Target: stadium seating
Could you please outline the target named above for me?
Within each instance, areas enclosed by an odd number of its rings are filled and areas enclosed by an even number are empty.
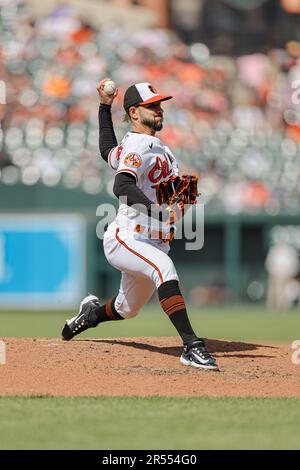
[[[1,38],[0,72],[7,87],[6,105],[1,105],[0,160],[0,183],[33,185],[40,182],[48,186],[64,185],[71,189],[77,188],[92,194],[110,190],[113,174],[101,159],[98,148],[97,95],[95,87],[100,78],[109,75],[117,82],[121,92],[114,106],[114,123],[118,140],[127,131],[127,125],[122,120],[122,93],[130,83],[141,81],[152,81],[161,91],[173,94],[175,99],[165,105],[165,125],[160,137],[173,149],[181,164],[183,172],[194,172],[200,175],[200,188],[212,210],[231,213],[264,211],[272,215],[284,211],[292,214],[297,212],[300,188],[300,129],[292,99],[291,80],[299,66],[298,60],[291,61],[285,51],[275,51],[263,57],[252,57],[252,62],[226,57],[210,57],[208,49],[197,45],[186,46],[173,34],[160,30],[155,32],[146,30],[133,34],[117,27],[97,30],[83,24],[70,10],[57,7],[47,18],[36,20],[24,2],[15,1],[2,5],[0,18]],[[251,81],[245,71],[255,67],[256,61],[263,65],[259,82]]]

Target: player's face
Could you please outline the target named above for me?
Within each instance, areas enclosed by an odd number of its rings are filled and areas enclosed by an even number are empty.
[[[148,127],[152,130],[156,132],[161,130],[163,126],[163,110],[161,106],[161,102],[156,102],[147,105],[139,106],[138,109],[140,120],[142,124]]]

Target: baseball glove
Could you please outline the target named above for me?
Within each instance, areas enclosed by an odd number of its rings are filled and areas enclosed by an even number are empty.
[[[178,205],[195,204],[197,199],[198,194],[198,177],[193,175],[183,175],[182,177],[178,176],[172,176],[169,180],[159,183],[156,189],[157,200],[159,205],[166,204],[171,207],[174,204]]]

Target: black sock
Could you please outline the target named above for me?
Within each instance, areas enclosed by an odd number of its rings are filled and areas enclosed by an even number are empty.
[[[96,310],[95,309],[95,313],[98,323],[103,323],[101,322],[109,321],[124,320],[124,318],[120,315],[118,313],[115,308],[114,304],[116,297],[112,299],[111,299],[101,306]]]
[[[181,337],[184,344],[189,344],[198,338],[193,330],[188,317],[183,297],[180,291],[178,281],[173,280],[163,283],[158,289],[158,294],[161,305],[166,314],[168,315],[172,323]]]

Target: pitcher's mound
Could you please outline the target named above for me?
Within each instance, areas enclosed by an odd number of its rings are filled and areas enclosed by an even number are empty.
[[[68,343],[58,339],[6,338],[6,364],[0,365],[0,395],[107,396],[201,396],[300,396],[300,366],[292,363],[292,349],[287,345],[270,344],[266,345],[220,340],[206,340],[207,348],[216,357],[221,372],[207,371],[181,365],[179,360],[182,350],[180,339],[171,337],[138,337],[140,338],[102,339],[74,339]]]

